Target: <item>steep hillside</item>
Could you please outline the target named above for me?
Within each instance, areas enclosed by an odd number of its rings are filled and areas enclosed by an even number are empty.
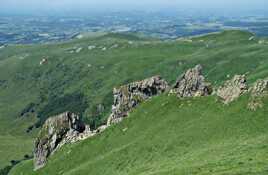
[[[243,96],[235,102],[227,106],[216,100],[214,96],[180,100],[173,96],[162,95],[158,97],[154,98],[138,107],[130,116],[121,123],[110,128],[103,133],[95,137],[73,145],[67,145],[51,157],[46,167],[33,173],[32,161],[28,161],[24,162],[15,168],[10,174],[28,175],[33,174],[51,174],[86,175],[90,174],[95,175],[116,175],[120,174],[137,175],[147,175],[149,174],[160,175],[206,174],[221,175],[226,174],[230,175],[245,174],[263,175],[268,174],[267,168],[268,144],[268,133],[267,129],[268,119],[266,115],[268,111],[268,98],[264,99],[265,107],[254,112],[247,110],[248,95]]]
[[[113,34],[71,41],[64,43],[41,45],[21,45],[9,46],[0,50],[0,134],[1,138],[0,149],[0,168],[8,165],[9,161],[23,159],[25,154],[31,155],[33,139],[39,127],[47,117],[69,110],[80,114],[86,122],[95,127],[105,122],[111,109],[113,87],[159,74],[171,83],[175,82],[176,76],[196,64],[200,64],[204,67],[205,75],[214,85],[218,85],[235,74],[247,73],[250,83],[259,78],[268,77],[268,46],[266,40],[257,38],[251,39],[252,33],[237,31],[227,31],[222,33],[206,35],[190,39],[182,39],[174,41],[162,41],[141,38],[130,35],[123,35]]]

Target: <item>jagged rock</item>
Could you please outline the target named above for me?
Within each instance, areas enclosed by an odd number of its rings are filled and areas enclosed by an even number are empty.
[[[219,88],[217,92],[217,96],[221,98],[225,104],[228,104],[233,101],[239,97],[248,90],[247,84],[246,77],[245,75],[235,75],[233,78],[233,79],[226,81],[224,85]]]
[[[89,126],[87,125],[85,125],[85,130],[82,132],[76,131],[78,130],[71,129],[67,132],[65,137],[64,138],[62,142],[61,140],[61,145],[63,145],[67,143],[73,143],[83,139],[87,138],[92,135],[92,131],[91,131]]]
[[[251,91],[252,95],[257,96],[261,95],[268,91],[268,80],[258,80],[251,89]]]
[[[127,85],[122,86],[113,90],[114,98],[114,103],[112,107],[112,113],[109,118],[107,122],[108,126],[112,124],[120,122],[123,118],[127,116],[129,111],[130,111],[140,103],[150,98],[151,97],[162,93],[165,92],[168,87],[168,83],[159,76],[156,76],[149,78],[142,81],[131,83]]]
[[[258,108],[264,107],[263,106],[262,98],[267,95],[268,95],[268,80],[258,80],[253,86],[250,90],[251,94],[251,96],[250,100],[248,104],[248,109],[256,111]]]
[[[84,123],[80,120],[79,116],[69,112],[65,112],[65,113],[52,117],[47,120],[43,126],[40,131],[37,139],[35,143],[34,154],[34,166],[35,170],[42,168],[46,163],[48,156],[52,154],[58,147],[58,146],[63,144],[62,141],[67,139],[72,140],[70,139],[74,137],[80,133],[82,133],[85,131],[85,127]]]
[[[198,65],[193,68],[188,70],[185,74],[181,75],[176,82],[175,86],[171,89],[170,94],[175,94],[179,97],[188,97],[201,96],[205,96],[210,95],[213,91],[211,84],[207,82],[205,82],[205,79],[203,75],[202,74],[202,66],[200,65]]]

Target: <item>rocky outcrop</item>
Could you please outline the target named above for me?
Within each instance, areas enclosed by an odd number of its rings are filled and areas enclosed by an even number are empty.
[[[86,129],[86,127],[83,122],[82,123],[79,117],[79,116],[69,112],[64,113],[54,117],[49,118],[45,123],[41,129],[35,143],[34,154],[34,166],[35,170],[36,170],[43,167],[46,163],[48,156],[52,154],[57,148],[65,142],[65,143],[70,142],[72,142],[74,138],[78,138],[76,137],[79,133],[83,133]]]
[[[34,166],[35,170],[42,168],[47,163],[47,158],[63,145],[69,143],[73,143],[93,136],[106,130],[109,125],[113,123],[117,123],[122,120],[122,118],[126,116],[129,111],[145,100],[146,100],[153,96],[163,93],[168,87],[167,82],[160,77],[156,76],[151,78],[138,82],[131,83],[127,85],[123,86],[114,89],[114,103],[111,115],[107,124],[99,127],[97,130],[91,131],[89,126],[85,125],[78,116],[72,113],[68,112],[49,118],[45,123],[41,129],[37,139],[36,138],[34,153]],[[103,106],[99,104],[98,108],[101,112],[103,110]]]
[[[258,80],[250,90],[253,96],[258,96],[262,95],[268,91],[268,79],[266,80]]]
[[[142,81],[131,83],[127,85],[122,86],[113,90],[114,98],[114,102],[112,108],[112,113],[109,118],[107,122],[108,126],[112,124],[120,122],[123,118],[127,116],[129,111],[130,111],[139,104],[153,96],[158,95],[164,92],[165,92],[168,87],[168,83],[159,76],[156,76],[149,78]]]
[[[220,87],[217,91],[217,96],[221,98],[221,99],[225,104],[229,104],[230,103],[239,97],[243,94],[248,91],[247,83],[245,75],[235,75],[233,78],[233,79],[226,81],[224,85]]]
[[[252,88],[250,88],[251,96],[249,101],[248,106],[249,109],[254,111],[258,109],[259,108],[263,107],[262,97],[263,99],[263,97],[268,95],[268,79],[266,80],[259,80],[254,84]]]
[[[63,138],[63,139],[59,144],[57,147],[57,149],[64,145],[68,143],[75,143],[75,142],[83,140],[95,135],[96,134],[92,131],[91,130],[89,126],[87,125],[85,125],[85,130],[82,132],[72,129],[71,129],[67,132]]]
[[[106,124],[93,131],[91,131],[89,126],[85,125],[78,116],[72,113],[68,112],[49,118],[45,123],[42,128],[35,143],[34,156],[34,164],[35,170],[43,167],[46,163],[48,157],[64,144],[76,142],[93,136],[106,130],[111,124],[115,124],[121,122],[124,117],[128,116],[128,113],[138,105],[154,96],[158,95],[167,91],[170,89],[167,82],[159,76],[155,76],[144,80],[131,83],[114,89],[113,93],[114,95],[114,102],[112,106],[112,112]],[[249,91],[245,75],[236,75],[233,79],[226,81],[224,85],[219,88],[216,93],[218,97],[220,97],[225,104],[228,104],[236,99],[243,94],[250,91],[251,93],[251,98],[248,105],[250,109],[255,110],[263,105],[261,100],[264,95],[268,95],[268,80],[258,80],[253,87]],[[205,81],[205,78],[202,74],[202,67],[198,65],[193,68],[188,70],[182,75],[178,79],[175,84],[169,92],[171,94],[175,94],[180,98],[212,95],[213,91],[211,84]],[[97,107],[97,113],[101,114],[104,110],[104,106],[100,103]],[[126,132],[127,128],[122,131]]]
[[[204,77],[202,74],[202,66],[200,65],[198,65],[193,68],[188,70],[185,74],[181,75],[176,82],[175,86],[171,89],[170,94],[175,94],[179,97],[183,98],[184,97],[206,96],[211,94],[213,91],[212,87],[210,83],[206,82]]]

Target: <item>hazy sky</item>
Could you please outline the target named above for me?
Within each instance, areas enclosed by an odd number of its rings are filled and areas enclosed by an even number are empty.
[[[70,10],[82,8],[94,9],[117,8],[127,8],[131,9],[132,8],[136,9],[143,8],[148,8],[148,9],[157,7],[159,8],[163,7],[182,8],[186,8],[190,7],[195,8],[209,8],[232,9],[265,9],[268,4],[268,0],[0,0],[0,10],[8,11],[31,10],[50,10],[48,9],[57,10]]]

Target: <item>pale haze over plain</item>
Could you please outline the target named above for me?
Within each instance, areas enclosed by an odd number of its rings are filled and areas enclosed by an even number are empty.
[[[46,9],[47,10],[51,9],[55,10],[62,10],[67,9],[69,10],[82,8],[84,9],[88,8],[89,9],[103,9],[107,8],[114,9],[112,8],[118,9],[122,8],[123,9],[156,8],[166,7],[179,8],[213,8],[224,9],[224,8],[233,10],[238,9],[251,9],[255,10],[260,9],[265,9],[268,4],[268,0],[0,0],[1,4],[0,6],[0,10],[12,11],[12,10],[16,11],[23,10],[42,10]]]

